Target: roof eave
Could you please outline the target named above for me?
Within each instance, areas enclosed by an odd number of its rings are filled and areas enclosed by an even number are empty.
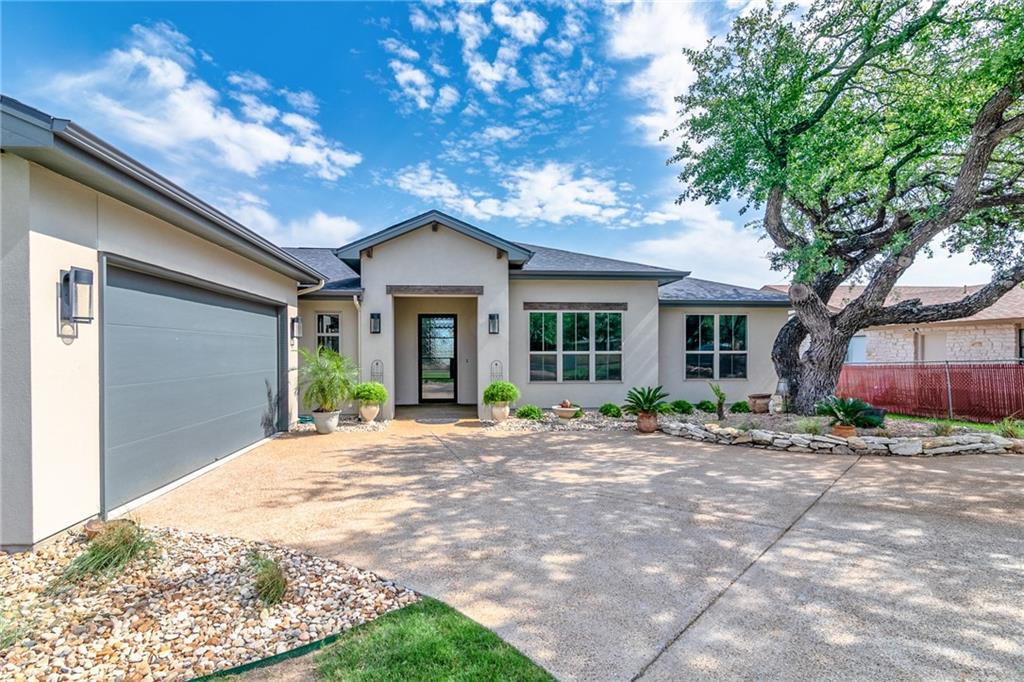
[[[788,301],[752,301],[712,299],[704,299],[700,300],[690,299],[685,300],[669,299],[659,299],[659,305],[669,307],[694,307],[703,306],[726,307],[750,307],[773,308],[783,308],[788,309],[792,307]]]
[[[688,276],[690,272],[674,271],[575,271],[567,270],[553,271],[521,271],[510,271],[509,279],[557,279],[561,280],[572,279],[630,280],[650,280],[657,281],[659,286],[681,280]]]

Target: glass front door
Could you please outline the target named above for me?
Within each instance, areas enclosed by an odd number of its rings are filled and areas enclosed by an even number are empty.
[[[456,376],[457,372],[456,351],[456,319],[455,315],[433,314],[420,314],[419,319],[419,387],[419,402],[456,402]]]

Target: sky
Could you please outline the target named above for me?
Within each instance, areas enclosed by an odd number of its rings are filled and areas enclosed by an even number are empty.
[[[436,208],[508,239],[687,270],[697,277],[753,287],[787,280],[786,273],[771,272],[765,255],[771,247],[732,205],[678,204],[677,170],[665,163],[675,144],[661,135],[678,120],[674,96],[684,91],[693,76],[680,48],[699,47],[724,32],[749,0],[602,4],[528,3],[500,0],[489,3],[4,3],[0,9],[0,90],[54,116],[73,120],[281,246],[338,246],[427,210]],[[990,269],[938,250],[933,259],[919,259],[901,281],[906,284],[962,284],[988,281]]]

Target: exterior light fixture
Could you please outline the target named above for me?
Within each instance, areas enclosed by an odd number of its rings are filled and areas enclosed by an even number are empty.
[[[488,334],[498,334],[500,330],[499,325],[499,313],[490,313],[488,316]]]
[[[71,266],[70,270],[61,270],[60,291],[60,308],[62,321],[74,323],[91,323],[94,318],[92,293],[94,277],[91,270]]]
[[[294,339],[301,339],[303,335],[303,325],[301,316],[296,316],[291,318],[291,337]]]
[[[381,313],[370,313],[370,330],[369,330],[371,334],[379,334],[381,331]]]

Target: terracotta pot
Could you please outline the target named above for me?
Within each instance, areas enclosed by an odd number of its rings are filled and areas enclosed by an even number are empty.
[[[637,417],[637,427],[639,432],[646,433],[651,433],[657,430],[658,423],[657,414],[653,413],[640,413]]]
[[[337,430],[340,411],[328,412],[322,412],[314,411],[312,414],[317,433],[324,434],[332,433]]]
[[[499,402],[491,405],[491,415],[493,421],[499,423],[505,421],[508,417],[510,412],[509,403],[507,402]]]
[[[856,427],[849,425],[835,424],[831,430],[831,435],[842,438],[848,438],[856,436]]]
[[[771,398],[771,394],[750,394],[748,397],[748,403],[752,413],[761,414],[765,414],[769,412],[769,403]]]
[[[371,403],[365,403],[361,404],[359,410],[360,418],[365,422],[372,422],[378,415],[380,411],[380,404],[375,402]]]

